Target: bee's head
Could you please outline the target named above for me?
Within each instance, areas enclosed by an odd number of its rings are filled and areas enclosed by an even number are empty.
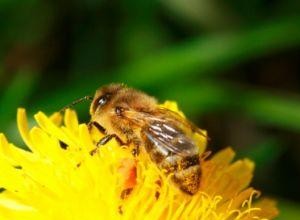
[[[90,107],[90,113],[92,116],[96,113],[100,113],[104,111],[114,100],[118,93],[119,94],[123,89],[124,91],[127,87],[123,84],[109,84],[111,85],[104,86],[97,90],[94,97]]]
[[[106,121],[113,120],[112,118],[119,120],[126,120],[126,113],[128,117],[129,112],[133,112],[150,111],[155,108],[157,103],[155,99],[140,91],[130,88],[123,84],[109,84],[111,85],[104,86],[97,90],[90,107],[91,120],[96,121],[100,124],[106,123]]]

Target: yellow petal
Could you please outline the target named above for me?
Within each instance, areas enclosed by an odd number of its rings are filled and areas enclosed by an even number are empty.
[[[274,218],[278,213],[275,204],[270,200],[261,200],[257,202],[257,191],[251,188],[247,188],[251,180],[254,167],[254,163],[247,159],[237,161],[233,163],[234,153],[232,149],[228,148],[216,154],[210,159],[206,158],[207,153],[203,152],[201,163],[202,176],[200,189],[198,193],[192,196],[185,194],[172,182],[172,175],[167,175],[152,162],[147,154],[142,153],[136,158],[130,153],[131,146],[119,146],[118,142],[113,139],[103,146],[97,148],[96,144],[103,135],[96,129],[89,130],[86,124],[79,124],[75,111],[67,110],[64,119],[64,125],[61,124],[61,115],[57,113],[49,117],[40,112],[34,116],[39,126],[29,129],[24,109],[18,109],[18,125],[22,138],[31,151],[22,150],[9,143],[3,134],[0,134],[0,187],[5,188],[4,193],[0,193],[0,219],[64,219],[69,220],[90,219],[127,220],[135,219],[158,220],[198,219],[221,220],[231,220]],[[198,140],[200,150],[204,151],[206,144],[206,137],[195,133],[195,140]],[[168,102],[164,105],[174,111],[179,112],[176,103]],[[96,148],[95,154],[89,153]]]

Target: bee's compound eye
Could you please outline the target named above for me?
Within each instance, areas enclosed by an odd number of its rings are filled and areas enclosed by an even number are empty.
[[[111,95],[110,94],[107,94],[103,95],[98,99],[97,103],[98,107],[102,107],[103,106],[108,102]]]
[[[125,109],[119,106],[118,105],[115,109],[116,114],[119,116],[121,116],[121,115],[124,110]]]
[[[100,106],[104,106],[102,105],[106,104],[107,100],[107,97],[103,96],[99,99],[98,104]]]

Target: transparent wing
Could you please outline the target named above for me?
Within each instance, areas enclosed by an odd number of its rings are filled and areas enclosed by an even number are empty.
[[[169,118],[174,121],[175,125],[177,122],[177,125],[183,129],[187,129],[188,130],[193,132],[191,133],[197,133],[209,139],[206,133],[195,125],[195,124],[188,120],[184,118],[179,114],[178,113],[162,107],[161,106],[158,110],[160,115],[168,115],[168,119]]]
[[[193,132],[194,132],[191,124],[187,120],[176,113],[171,111],[167,109],[157,109],[157,111],[149,113],[150,112],[139,112],[128,110],[124,111],[124,117],[137,124],[141,127],[141,131],[143,135],[145,135],[148,140],[155,145],[158,150],[164,155],[176,154],[183,155],[193,155],[199,153],[199,149],[196,145],[192,138]]]

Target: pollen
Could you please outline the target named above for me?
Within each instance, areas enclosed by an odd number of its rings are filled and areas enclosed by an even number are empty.
[[[114,139],[97,149],[95,155],[89,153],[97,148],[96,144],[104,135],[95,128],[89,129],[87,125],[79,123],[75,111],[67,110],[64,115],[58,113],[48,116],[41,112],[35,114],[36,126],[29,128],[25,109],[19,109],[17,115],[17,123],[20,134],[28,150],[19,147],[9,142],[4,134],[0,134],[0,189],[0,219],[59,219],[72,220],[87,219],[130,220],[135,219],[158,220],[185,220],[189,219],[226,220],[271,219],[277,216],[278,212],[274,201],[266,198],[260,198],[260,192],[249,186],[253,175],[254,163],[248,159],[233,161],[235,153],[230,147],[208,157],[206,149],[206,137],[198,134],[194,136],[201,153],[201,180],[199,192],[192,196],[185,193],[171,182],[172,175],[167,175],[161,170],[149,159],[147,154],[141,154],[137,157],[133,156],[130,149],[132,146],[122,146]],[[175,102],[166,102],[163,106],[184,115],[178,109]]]

